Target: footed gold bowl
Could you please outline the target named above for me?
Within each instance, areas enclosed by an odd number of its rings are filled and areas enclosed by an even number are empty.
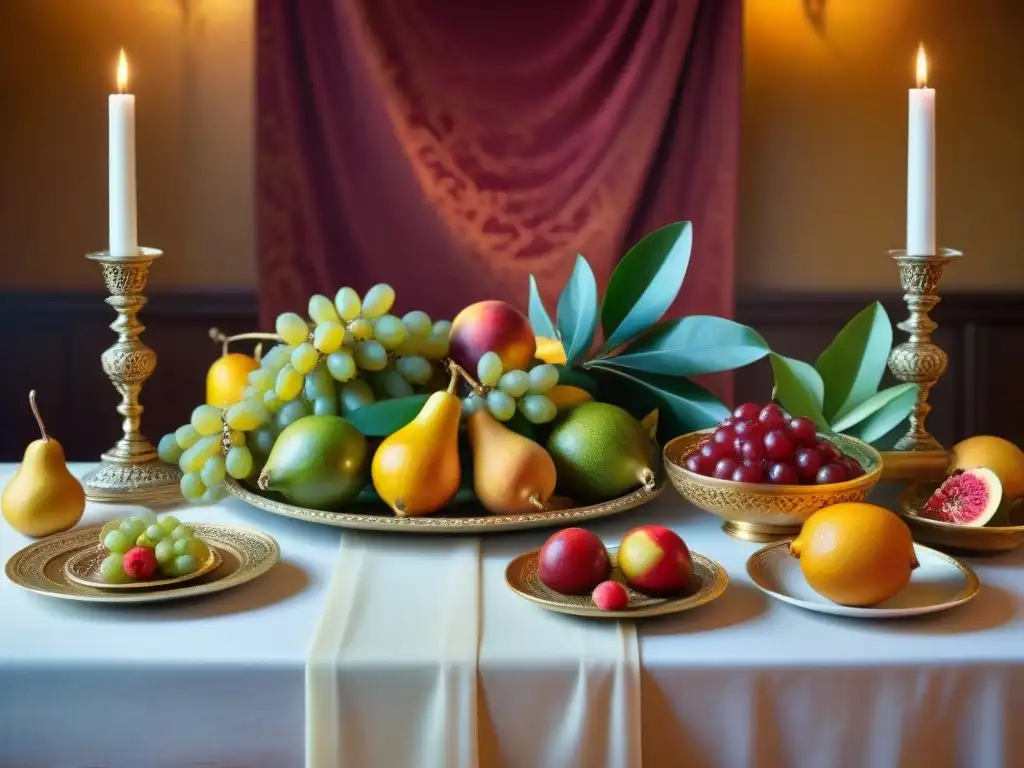
[[[685,468],[686,457],[704,439],[713,434],[714,428],[680,436],[667,443],[664,449],[665,468],[672,484],[682,497],[699,508],[723,519],[723,530],[735,537],[745,540],[763,542],[795,537],[808,517],[819,509],[839,503],[863,501],[882,474],[882,460],[879,452],[863,441],[843,435],[818,435],[836,445],[843,454],[855,458],[865,470],[865,475],[840,483],[821,485],[793,485],[745,484],[698,475]]]

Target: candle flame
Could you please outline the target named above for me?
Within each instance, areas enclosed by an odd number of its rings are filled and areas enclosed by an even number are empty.
[[[925,88],[927,85],[927,78],[928,70],[926,54],[922,42],[919,46],[916,61],[916,75],[918,88]]]
[[[120,52],[116,75],[118,92],[122,94],[126,92],[128,83],[128,65],[124,49],[122,48]]]

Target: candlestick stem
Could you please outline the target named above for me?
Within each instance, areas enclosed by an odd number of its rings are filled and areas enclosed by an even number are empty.
[[[122,417],[122,435],[112,448],[103,454],[101,465],[83,478],[87,498],[95,501],[129,503],[169,501],[178,497],[181,474],[178,469],[159,460],[156,449],[141,431],[141,416],[144,410],[139,399],[142,386],[156,368],[157,354],[138,338],[145,328],[136,316],[148,300],[143,294],[152,262],[163,254],[158,249],[142,248],[133,256],[113,256],[108,252],[91,253],[86,257],[100,263],[109,297],[105,300],[117,313],[117,318],[109,327],[117,333],[117,342],[101,355],[102,368],[122,398],[116,410]]]
[[[939,285],[943,270],[952,259],[963,255],[958,251],[942,248],[937,255],[910,255],[904,250],[890,251],[898,266],[905,302],[910,313],[908,319],[897,324],[898,328],[909,334],[909,339],[893,348],[888,359],[889,368],[898,380],[918,384],[917,402],[909,418],[909,431],[895,444],[896,451],[943,451],[942,444],[927,431],[925,423],[932,406],[928,402],[930,390],[946,371],[948,360],[946,353],[931,341],[931,336],[938,326],[929,316],[929,312],[940,302]]]

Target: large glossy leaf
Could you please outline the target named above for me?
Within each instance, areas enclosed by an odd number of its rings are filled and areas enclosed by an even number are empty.
[[[622,258],[609,279],[601,309],[601,320],[605,341],[600,353],[606,353],[644,332],[660,319],[675,299],[681,287],[688,266],[692,244],[692,228],[689,221],[672,223],[647,235]]]
[[[878,392],[845,413],[840,415],[832,421],[832,429],[837,432],[842,432],[860,423],[873,414],[887,405],[893,400],[905,395],[908,391],[916,394],[917,385],[912,383],[903,383]]]
[[[558,338],[556,328],[549,315],[544,305],[538,289],[535,277],[531,274],[529,278],[529,300],[528,309],[530,322],[535,335],[554,339]]]
[[[872,443],[884,437],[909,416],[916,402],[918,392],[914,389],[906,389],[896,396],[855,426],[845,431],[845,433],[858,438],[868,443]]]
[[[568,281],[560,296],[557,309],[557,327],[566,355],[567,360],[570,364],[579,361],[589,350],[596,332],[598,316],[598,293],[596,280],[589,264],[582,255],[577,255],[576,263]]]
[[[764,339],[754,330],[730,320],[713,316],[690,316],[685,318],[669,320],[656,326],[631,344],[623,353],[615,357],[602,359],[604,363],[617,367],[656,373],[687,377],[724,371],[742,367],[766,356],[770,350]]]
[[[893,342],[893,331],[891,323],[885,310],[879,302],[874,302],[851,319],[816,361],[815,366],[824,383],[823,415],[830,421],[835,421],[876,392],[886,369],[887,361]]]
[[[804,362],[773,353],[770,356],[775,382],[775,398],[792,416],[802,416],[812,419],[820,429],[828,430],[829,426],[821,411],[824,392],[824,386],[821,378],[814,367]]]
[[[607,366],[602,360],[593,364],[594,370],[620,377],[643,389],[653,397],[659,408],[659,422],[666,430],[663,434],[668,437],[713,426],[729,415],[729,409],[712,393],[687,379],[637,371],[627,371]],[[635,410],[622,403],[629,410]]]
[[[415,418],[429,397],[426,393],[405,397],[380,401],[362,407],[348,413],[345,418],[363,434],[368,437],[385,437],[405,426]]]

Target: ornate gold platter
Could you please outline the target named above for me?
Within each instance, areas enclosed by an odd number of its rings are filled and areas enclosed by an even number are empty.
[[[570,500],[557,497],[552,498],[552,509],[520,515],[494,515],[485,513],[478,504],[454,505],[443,513],[422,517],[398,517],[378,501],[359,502],[341,511],[314,510],[289,504],[278,494],[256,490],[227,477],[225,486],[230,494],[256,508],[278,515],[320,524],[353,529],[376,531],[394,531],[429,534],[478,534],[577,524],[581,522],[617,514],[640,506],[657,497],[665,486],[661,479],[621,497],[589,506],[578,507]]]
[[[547,609],[580,617],[614,619],[634,619],[682,612],[710,602],[725,592],[729,581],[725,568],[713,560],[699,553],[691,552],[694,571],[693,581],[688,591],[678,596],[666,597],[654,597],[637,592],[627,585],[617,565],[617,547],[608,547],[608,553],[613,566],[612,579],[623,583],[629,595],[629,603],[626,609],[618,611],[599,610],[589,595],[568,595],[554,591],[540,581],[537,559],[539,550],[528,552],[513,559],[506,568],[505,577],[507,585],[518,595]]]
[[[919,515],[920,510],[937,487],[937,483],[909,485],[900,495],[901,516],[910,528],[915,540],[935,547],[967,553],[994,553],[1012,550],[1024,543],[1024,525],[968,527],[924,518]],[[1011,512],[1012,518],[1017,518],[1024,509],[1024,502],[1018,501]]]
[[[101,526],[77,529],[45,538],[30,545],[15,553],[6,563],[5,574],[11,582],[27,590],[57,598],[81,601],[112,603],[130,603],[163,601],[199,596],[217,592],[245,583],[267,572],[277,562],[280,552],[277,542],[265,533],[245,527],[214,524],[191,524],[197,535],[216,551],[221,561],[219,566],[200,577],[183,584],[175,584],[141,591],[133,590],[122,591],[91,587],[69,580],[65,573],[65,564],[72,557],[95,546]]]
[[[139,590],[152,589],[194,580],[215,569],[223,561],[216,547],[210,547],[209,555],[195,572],[176,577],[119,583],[107,583],[101,575],[100,566],[109,553],[106,547],[98,543],[93,546],[81,549],[66,560],[64,566],[64,575],[69,581],[86,586],[107,590]]]

